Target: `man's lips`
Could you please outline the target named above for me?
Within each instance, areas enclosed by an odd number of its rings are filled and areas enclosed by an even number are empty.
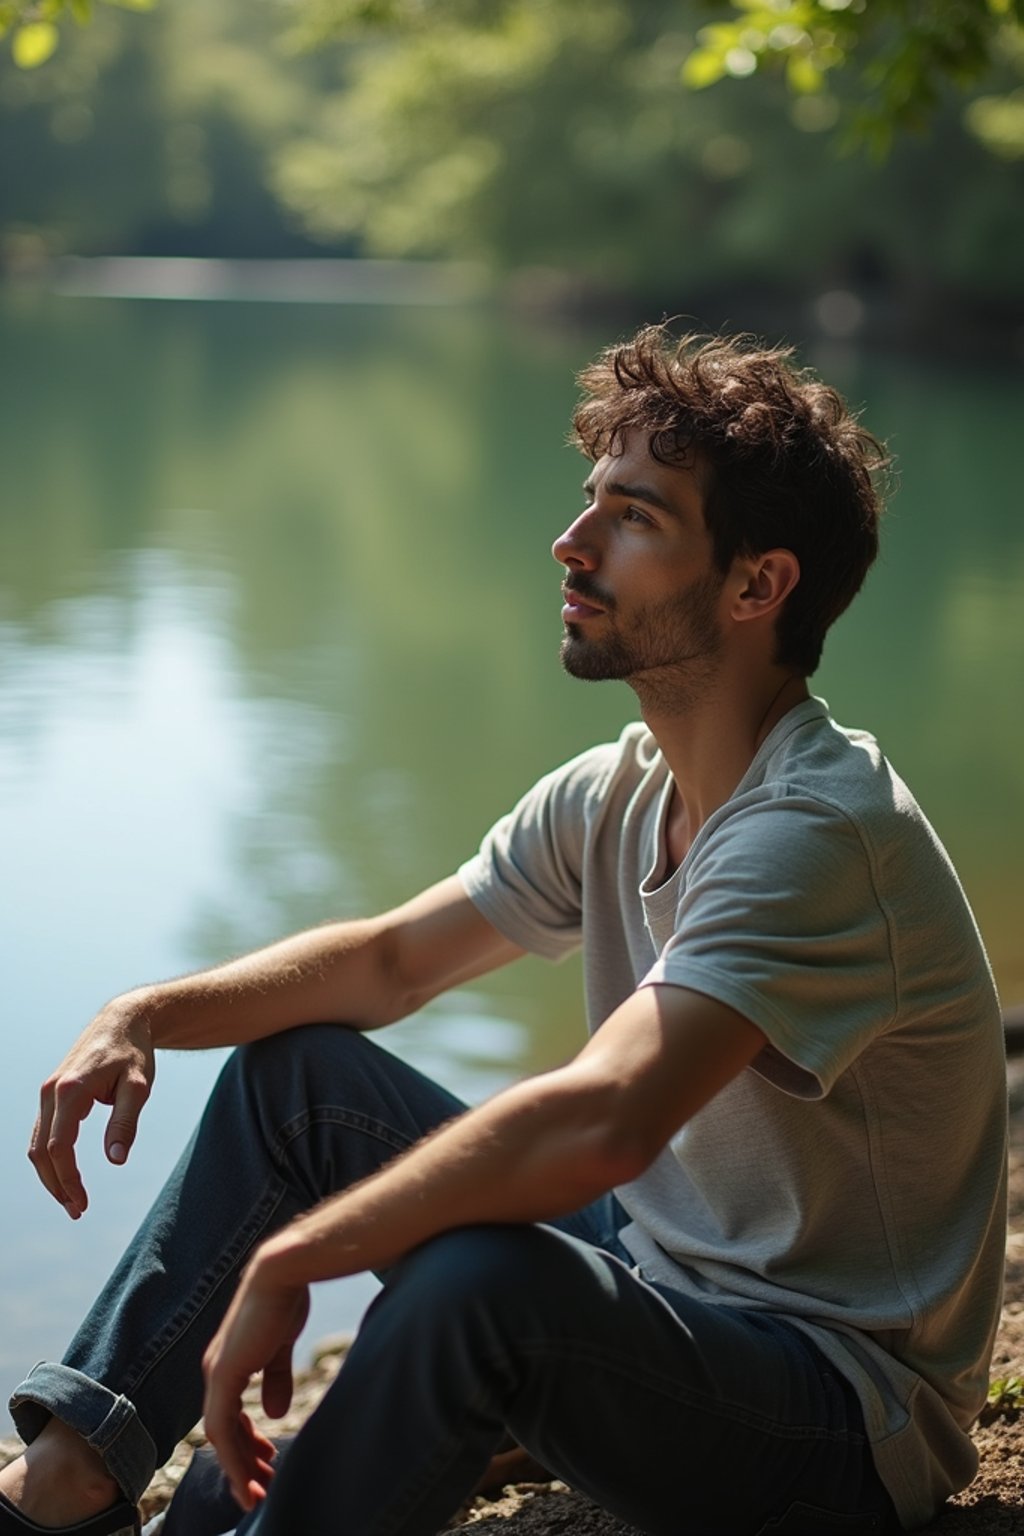
[[[562,590],[564,601],[562,612],[563,621],[570,622],[578,622],[599,615],[604,612],[604,608],[573,588],[563,585]]]

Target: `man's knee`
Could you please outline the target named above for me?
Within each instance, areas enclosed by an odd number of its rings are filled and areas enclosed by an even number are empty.
[[[299,1067],[303,1069],[330,1061],[348,1059],[358,1060],[375,1048],[362,1032],[350,1026],[330,1023],[313,1023],[281,1031],[239,1046],[230,1058],[244,1070],[261,1075],[286,1073]]]
[[[323,1105],[359,1097],[352,1089],[359,1079],[358,1057],[371,1046],[353,1029],[335,1025],[307,1025],[242,1045],[234,1050],[223,1067],[204,1114],[201,1129],[222,1137],[227,1126],[234,1126],[236,1135],[254,1134],[278,1161],[290,1160],[296,1147],[303,1147],[322,1140],[331,1117],[324,1114]],[[326,1158],[330,1148],[318,1144],[317,1155]],[[308,1194],[311,1202],[320,1197],[319,1186]]]
[[[387,1274],[388,1295],[401,1306],[406,1301],[422,1320],[429,1314],[441,1319],[469,1319],[476,1315],[520,1332],[539,1311],[550,1317],[572,1310],[589,1259],[584,1246],[547,1227],[536,1225],[474,1225],[439,1234],[408,1254]]]
[[[269,1094],[293,1097],[298,1093],[300,1103],[318,1083],[322,1086],[326,1078],[337,1079],[352,1070],[371,1045],[355,1028],[332,1024],[309,1024],[284,1031],[238,1046],[225,1065],[218,1087],[260,1099]]]

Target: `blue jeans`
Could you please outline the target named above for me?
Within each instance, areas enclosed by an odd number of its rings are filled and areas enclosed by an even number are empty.
[[[812,1345],[779,1316],[699,1301],[637,1277],[616,1232],[623,1217],[612,1196],[553,1225],[468,1227],[443,1234],[415,1249],[388,1271],[336,1381],[284,1458],[265,1504],[242,1525],[257,1536],[434,1536],[472,1489],[507,1430],[542,1464],[619,1517],[656,1536],[750,1532],[881,1532],[900,1528],[873,1465],[856,1396]],[[128,1497],[135,1501],[202,1410],[201,1354],[226,1311],[241,1266],[260,1240],[319,1200],[365,1176],[464,1107],[458,1100],[358,1032],[340,1026],[309,1026],[243,1047],[226,1063],[193,1140],[60,1364],[38,1365],[15,1393],[10,1407],[21,1436],[30,1441],[53,1413],[88,1438]]]

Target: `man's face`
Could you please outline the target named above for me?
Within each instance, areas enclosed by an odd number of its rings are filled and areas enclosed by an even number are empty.
[[[565,567],[562,662],[569,674],[586,679],[640,679],[664,669],[693,678],[713,671],[723,642],[719,606],[724,578],[714,565],[698,482],[691,470],[663,465],[649,454],[643,435],[629,433],[622,454],[605,456],[595,464],[584,488],[588,506],[552,547],[554,558]]]

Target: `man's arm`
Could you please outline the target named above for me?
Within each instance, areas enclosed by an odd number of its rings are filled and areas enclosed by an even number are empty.
[[[109,1160],[123,1163],[134,1140],[138,1119],[153,1084],[156,1048],[189,1049],[241,1044],[306,1023],[338,1021],[368,1030],[404,1017],[443,991],[515,959],[523,952],[503,937],[474,907],[454,875],[394,910],[369,920],[329,924],[297,935],[209,971],[127,992],[102,1008],[53,1075],[44,1084],[29,1154],[44,1185],[74,1218],[85,1212],[87,1200],[74,1153],[80,1124],[96,1103],[113,1106],[104,1138]]]
[[[559,1216],[638,1176],[654,1159],[672,1135],[757,1055],[765,1040],[760,1030],[729,1007],[683,988],[657,985],[633,993],[567,1066],[517,1084],[452,1122],[365,1181],[307,1213],[262,1245],[252,1258],[225,1321],[207,1352],[206,1428],[241,1503],[250,1509],[266,1481],[258,1469],[266,1447],[241,1413],[241,1394],[254,1372],[264,1371],[264,1401],[269,1413],[283,1414],[291,1395],[291,1348],[304,1319],[309,1282],[386,1266],[417,1245],[442,1231],[479,1222],[530,1222]]]

